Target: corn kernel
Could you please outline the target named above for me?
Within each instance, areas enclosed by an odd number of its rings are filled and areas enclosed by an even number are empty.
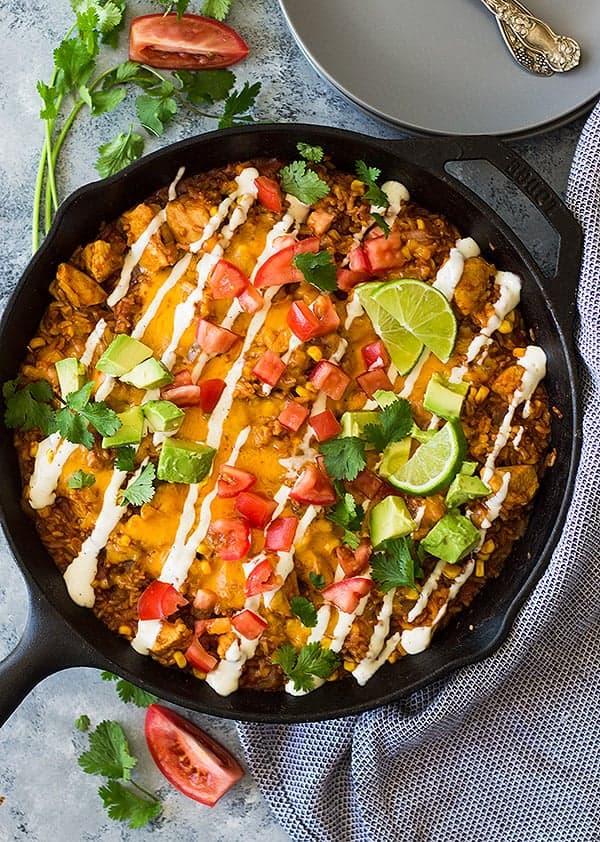
[[[489,555],[495,548],[495,542],[491,539],[487,539],[484,543],[482,547],[482,552],[483,552]]]
[[[120,536],[120,544],[125,547],[129,546],[131,543],[131,537],[125,534]]]
[[[475,397],[475,403],[482,403],[487,397],[490,391],[488,387],[483,385],[478,388]]]
[[[444,567],[443,573],[446,578],[455,579],[460,572],[460,568],[456,565],[447,563]]]
[[[363,182],[355,178],[351,183],[350,187],[352,192],[356,194],[363,195],[365,191],[365,186]]]
[[[387,661],[393,664],[397,661],[399,657],[399,653],[397,651],[393,651],[390,655]]]
[[[355,670],[357,665],[356,665],[355,661],[351,660],[344,660],[343,665],[345,670],[351,672]]]
[[[223,617],[211,621],[207,627],[207,631],[211,634],[219,635],[228,633],[231,628],[231,623],[229,618]]]
[[[481,578],[485,577],[485,563],[483,559],[478,559],[476,563],[475,573],[476,577]]]
[[[407,260],[409,260],[412,258],[412,254],[410,249],[408,245],[404,245],[402,249],[402,253]]]
[[[212,206],[210,209],[209,213],[211,217],[213,217],[217,214],[218,210],[218,207],[216,206]]]
[[[202,556],[206,555],[210,552],[210,548],[207,542],[203,541],[198,546],[196,551],[197,553],[198,554]]]
[[[176,651],[173,656],[175,662],[178,667],[182,669],[187,665],[187,660],[184,654],[180,651]]]
[[[419,218],[416,221],[417,228],[420,230],[424,230],[425,228],[426,227],[424,222],[423,219]]]
[[[120,625],[118,629],[118,633],[123,636],[130,636],[132,631],[130,626],[126,625]]]
[[[309,392],[305,387],[301,386],[297,386],[295,390],[297,396],[306,398],[310,397],[310,393]]]
[[[205,680],[206,678],[206,673],[194,668],[192,670],[193,674],[197,679],[201,680]]]
[[[29,449],[29,453],[31,457],[35,457],[37,454],[38,450],[38,446],[39,446],[37,442],[32,442]]]
[[[513,328],[511,324],[508,319],[504,319],[501,323],[497,329],[502,334],[507,334],[511,332]]]
[[[45,341],[42,337],[35,337],[30,341],[29,346],[32,349],[36,349],[45,346],[46,342]]]
[[[406,598],[409,599],[418,599],[419,595],[419,593],[416,589],[412,588],[409,588],[405,593]]]
[[[200,562],[199,567],[200,572],[204,575],[209,575],[211,572],[211,566],[209,562],[205,560],[204,560]]]
[[[321,349],[317,346],[312,345],[307,350],[307,354],[313,361],[318,362],[322,359],[323,355]]]
[[[520,358],[524,357],[526,353],[526,349],[524,348],[516,348],[514,349],[513,350],[513,355],[518,358]]]

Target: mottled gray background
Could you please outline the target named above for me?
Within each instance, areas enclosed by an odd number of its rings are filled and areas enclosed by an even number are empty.
[[[95,670],[77,668],[42,681],[0,731],[0,796],[5,799],[0,808],[0,842],[19,840],[134,840],[141,842],[156,836],[188,842],[201,837],[204,842],[256,840],[269,836],[270,842],[284,842],[288,837],[275,823],[254,782],[248,776],[211,811],[179,795],[165,782],[150,759],[143,740],[143,713],[130,705],[124,706]],[[42,135],[35,81],[51,75],[51,50],[72,23],[69,0],[0,0],[0,186],[2,193],[0,230],[2,262],[0,293],[4,304],[29,258],[31,200]],[[359,112],[311,69],[286,29],[276,0],[236,0],[230,20],[252,46],[251,58],[235,68],[238,80],[263,81],[256,117],[263,120],[304,121],[354,129],[375,136],[399,136],[399,131]],[[72,728],[74,719],[86,712],[95,724],[103,718],[115,718],[122,722],[140,759],[139,780],[159,793],[164,803],[163,816],[148,828],[133,831],[108,819],[95,792],[101,780],[82,774],[75,761],[86,740]],[[135,119],[131,101],[124,102],[116,113],[93,120],[81,119],[63,151],[58,182],[61,196],[97,177],[93,166],[97,147]],[[541,137],[513,144],[558,191],[564,190],[580,122]],[[26,622],[26,592],[5,541],[0,542],[0,659],[14,648]],[[518,204],[513,190],[480,170],[469,177],[485,180],[479,185],[506,217],[518,220],[523,237],[542,261],[548,262],[547,229],[534,213]],[[213,128],[212,122],[182,115],[160,140],[148,141],[147,150]],[[233,724],[196,716],[196,720],[239,755],[240,751]],[[153,11],[156,7],[150,1],[129,3],[133,13]],[[126,56],[123,46],[116,60]]]

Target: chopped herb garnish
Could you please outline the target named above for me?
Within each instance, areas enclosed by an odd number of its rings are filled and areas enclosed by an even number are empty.
[[[90,724],[90,719],[87,714],[83,714],[77,718],[74,724],[75,728],[81,732],[85,732],[89,730]]]
[[[140,506],[150,501],[153,497],[155,493],[155,488],[153,482],[156,475],[156,470],[153,463],[148,463],[136,479],[129,483],[127,487],[121,492],[120,499],[120,505],[125,505],[128,503],[134,506]]]
[[[218,125],[219,128],[224,128],[240,126],[253,122],[253,118],[248,112],[254,105],[261,88],[261,83],[257,82],[251,85],[246,81],[240,91],[234,90],[225,100],[223,113],[219,120]]]
[[[317,612],[314,604],[304,597],[300,596],[293,596],[290,601],[290,606],[293,614],[300,619],[304,626],[311,628],[317,625]]]
[[[308,161],[319,163],[323,160],[325,154],[321,146],[313,146],[309,144],[298,141],[297,146],[298,152],[300,153],[301,157]]]
[[[67,481],[67,486],[71,489],[80,489],[92,486],[95,482],[96,479],[94,474],[84,472],[83,470],[79,469],[70,476]]]
[[[157,0],[160,4],[166,7],[165,14],[168,14],[172,12],[176,12],[179,20],[186,11],[189,5],[190,0]],[[214,0],[207,0],[207,2],[214,2]],[[204,12],[203,12],[205,14],[209,14]]]
[[[146,800],[116,780],[112,780],[99,788],[99,794],[110,818],[117,821],[127,821],[130,828],[134,829],[145,826],[148,822],[159,815],[162,808],[158,800]]]
[[[353,481],[366,465],[365,445],[362,439],[352,436],[334,438],[319,444],[327,472],[332,479]]]
[[[383,408],[379,416],[377,423],[367,424],[364,429],[363,434],[364,439],[375,446],[376,450],[382,452],[388,444],[405,438],[411,432],[413,423],[410,403],[406,399],[398,398]]]
[[[212,17],[220,21],[224,21],[229,13],[233,0],[205,0],[205,1],[202,7],[202,14],[206,16]],[[186,4],[187,6],[187,0],[183,0]],[[183,1],[179,0],[180,4]]]
[[[380,175],[380,170],[375,167],[369,167],[361,160],[356,161],[356,171],[358,178],[368,187],[364,197],[373,205],[380,208],[387,208],[389,204],[389,200],[385,193],[376,183]]]
[[[50,383],[45,380],[40,380],[30,383],[19,389],[19,378],[3,383],[3,395],[6,407],[4,419],[7,427],[26,431],[37,428],[46,436],[53,430],[54,410],[50,404],[54,397],[53,391]]]
[[[115,466],[118,470],[132,472],[135,470],[135,466],[134,459],[136,451],[135,447],[127,445],[116,448],[116,453]]]
[[[317,574],[311,571],[309,574],[309,579],[312,584],[316,589],[321,590],[325,585],[325,580],[323,574]]]
[[[381,543],[371,557],[372,578],[384,593],[394,588],[404,586],[415,588],[415,576],[423,575],[420,566],[413,556],[413,541],[408,537],[404,537],[389,539]]]
[[[213,103],[225,99],[229,94],[235,82],[234,73],[222,67],[221,69],[205,70],[201,72],[180,70],[173,74],[179,82],[182,90],[192,104],[197,105],[205,103]]]
[[[341,527],[344,533],[344,542],[354,550],[359,546],[360,540],[358,533],[361,529],[365,514],[364,509],[360,504],[357,504],[351,493],[344,493],[341,499],[327,513],[327,518],[335,524]]]
[[[329,185],[324,181],[313,171],[308,169],[305,161],[295,161],[280,170],[281,185],[284,191],[290,194],[306,205],[310,205],[329,194],[330,190]]]
[[[376,223],[382,230],[386,239],[389,237],[390,232],[390,228],[388,224],[382,215],[376,212],[372,212],[372,216]]]
[[[121,132],[111,141],[100,146],[98,150],[99,156],[95,166],[101,177],[105,178],[114,174],[127,166],[143,154],[144,146],[144,141],[141,135],[133,131],[133,126],[130,126],[129,131],[125,133]]]
[[[338,654],[328,649],[323,648],[319,642],[314,642],[303,646],[300,650],[296,650],[291,643],[286,642],[276,650],[272,658],[273,662],[281,666],[283,670],[291,681],[297,691],[309,691],[314,689],[314,677],[326,679],[340,666],[341,662]]]
[[[123,702],[128,703],[132,703],[139,707],[144,708],[157,701],[157,697],[146,691],[108,671],[102,671],[101,678],[106,681],[112,681],[116,682],[116,691]]]
[[[294,265],[302,272],[306,281],[312,285],[323,291],[332,291],[337,289],[337,280],[336,267],[330,252],[323,250],[316,253],[301,253],[294,256],[293,261]]]

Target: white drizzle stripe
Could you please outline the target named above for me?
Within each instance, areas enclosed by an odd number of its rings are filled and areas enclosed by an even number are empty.
[[[105,374],[103,381],[97,389],[95,395],[95,401],[99,402],[105,400],[112,391],[115,385],[115,377],[111,375]]]
[[[175,177],[168,189],[168,201],[174,201],[177,197],[176,187],[182,178],[185,172],[185,168],[183,166],[179,168]]]
[[[86,366],[89,366],[93,358],[93,356],[101,340],[107,325],[105,319],[100,319],[95,326],[92,332],[88,338],[85,345],[84,351],[81,358],[81,363]]]
[[[213,670],[207,674],[206,681],[220,696],[227,696],[234,692],[238,689],[240,677],[244,666],[247,660],[254,656],[260,639],[250,640],[236,633],[239,639],[232,643],[226,652],[225,656]]]
[[[428,349],[424,349],[413,368],[406,378],[402,389],[399,394],[399,397],[404,398],[409,398],[421,373],[421,372],[429,357],[431,352]]]
[[[363,659],[352,673],[358,684],[364,686],[386,661],[395,649],[400,641],[401,637],[400,633],[396,632],[387,640],[378,655],[370,660]]]
[[[131,642],[131,646],[141,655],[148,655],[150,650],[155,644],[162,626],[160,619],[153,620],[138,620],[138,626],[136,635]]]
[[[438,271],[432,286],[439,290],[446,297],[448,301],[452,300],[456,286],[457,286],[462,276],[464,267],[464,256],[458,248],[452,248],[446,261]]]
[[[128,291],[133,270],[140,260],[153,235],[159,230],[166,220],[166,206],[156,214],[137,240],[132,245],[125,258],[118,283],[107,299],[107,305],[112,308],[126,295]]]
[[[175,287],[188,268],[192,258],[192,254],[188,253],[175,264],[165,280],[156,293],[146,311],[136,324],[131,334],[134,339],[141,339],[150,323],[157,313],[162,302],[169,291]]]
[[[425,610],[430,596],[437,586],[445,564],[444,560],[439,560],[426,581],[415,604],[407,616],[408,621],[412,622]]]
[[[310,525],[319,512],[319,508],[310,504],[298,524],[294,541],[294,545],[290,551],[286,552],[280,551],[278,554],[278,562],[275,568],[275,572],[281,579],[281,585],[272,591],[266,592],[263,596],[265,606],[269,607],[273,598],[277,592],[281,588],[287,577],[294,568],[294,552],[295,548],[303,538]]]
[[[41,441],[38,445],[33,472],[30,479],[28,497],[31,507],[36,510],[44,508],[53,504],[56,498],[56,487],[64,466],[70,455],[76,450],[78,445],[67,441],[61,441],[60,433],[56,432]]]
[[[507,496],[511,477],[510,472],[506,471],[502,478],[502,483],[499,489],[495,494],[488,498],[485,502],[488,512],[487,517],[482,521],[481,525],[483,530],[487,531],[490,527],[495,519],[499,516],[502,505]]]

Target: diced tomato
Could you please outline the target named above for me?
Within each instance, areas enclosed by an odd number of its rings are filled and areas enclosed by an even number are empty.
[[[252,314],[261,309],[264,303],[264,299],[254,286],[250,285],[237,297],[240,305],[244,311]]]
[[[247,519],[251,526],[256,528],[263,529],[269,522],[277,506],[276,502],[254,492],[242,492],[237,497],[235,503],[236,510]]]
[[[287,314],[287,323],[294,334],[304,342],[319,335],[320,324],[316,316],[304,301],[294,301]]]
[[[364,495],[367,499],[371,500],[377,496],[384,484],[382,480],[374,473],[368,469],[363,469],[351,483],[349,487],[352,492],[357,492]]]
[[[317,297],[312,305],[312,310],[319,322],[319,336],[328,334],[337,330],[340,324],[340,319],[329,295],[322,294]]]
[[[210,526],[210,532],[214,538],[217,552],[221,559],[227,561],[238,561],[246,555],[250,547],[250,530],[247,521],[240,517],[216,519]]]
[[[326,360],[322,360],[317,365],[311,374],[309,378],[315,387],[334,400],[341,400],[351,379],[339,366]]]
[[[248,55],[249,49],[246,43],[234,29],[211,18],[192,14],[160,14],[156,13],[135,17],[131,23],[129,39],[129,59],[133,61],[159,68],[170,69],[201,70],[226,67],[242,60]]]
[[[203,319],[199,319],[196,332],[196,341],[200,348],[207,353],[211,353],[218,354],[227,352],[240,338],[239,335],[227,329]]]
[[[265,176],[260,176],[255,179],[254,183],[257,189],[257,197],[259,202],[267,209],[277,213],[281,213],[283,208],[281,188],[276,180]]]
[[[173,388],[184,385],[189,385],[193,383],[191,373],[188,369],[183,369],[178,372],[174,374],[174,382],[169,387]]]
[[[293,259],[297,254],[309,252],[315,253],[319,251],[321,241],[316,237],[309,237],[286,247],[277,252],[267,259],[259,268],[254,280],[254,285],[258,288],[274,286],[280,286],[290,283],[297,283],[304,280],[304,275],[293,265]]]
[[[344,546],[336,548],[335,552],[339,563],[347,577],[353,577],[358,575],[368,567],[371,553],[371,546],[369,541],[366,539],[359,544],[358,548],[354,552],[349,546]]]
[[[217,484],[217,496],[220,498],[232,498],[251,487],[256,481],[256,476],[251,473],[230,465],[222,465],[219,470],[219,476]]]
[[[348,292],[357,285],[367,280],[369,276],[366,272],[361,272],[355,271],[345,268],[338,268],[336,274],[336,280],[337,286],[340,290]]]
[[[252,371],[255,376],[268,385],[274,387],[281,377],[287,366],[279,356],[269,349],[267,349],[257,362]]]
[[[288,552],[292,547],[298,524],[298,518],[293,516],[278,517],[269,524],[266,531],[265,548],[270,551],[281,551]]]
[[[339,434],[342,428],[335,416],[328,408],[323,412],[309,417],[309,424],[313,429],[319,442],[325,441]]]
[[[355,272],[361,272],[368,275],[371,271],[371,266],[364,248],[357,246],[351,250],[348,255],[350,269]]]
[[[198,385],[190,384],[188,385],[174,386],[161,390],[161,397],[165,400],[170,401],[180,407],[185,407],[201,405],[202,401],[202,394],[201,389]]]
[[[377,390],[393,391],[393,386],[385,371],[381,368],[374,368],[374,369],[363,373],[356,377],[356,381],[362,390],[371,398]]]
[[[221,259],[216,265],[211,275],[210,282],[210,288],[212,293],[213,299],[217,300],[228,299],[241,295],[249,285],[249,280],[246,274],[233,264],[227,260]]]
[[[212,589],[198,589],[193,601],[193,608],[199,611],[209,611],[213,609],[218,600],[218,596]]]
[[[276,574],[272,565],[268,558],[265,558],[254,567],[247,577],[245,585],[245,595],[249,597],[273,590],[279,587],[281,583],[281,578]]]
[[[337,500],[337,496],[332,484],[328,477],[318,469],[316,465],[311,464],[306,467],[296,481],[289,494],[290,498],[302,503],[325,506],[334,504]]]
[[[321,592],[324,599],[333,604],[341,611],[347,613],[351,613],[355,611],[362,597],[369,593],[373,584],[371,579],[355,576],[334,583],[324,588]]]
[[[195,638],[184,654],[189,664],[193,667],[205,673],[211,672],[219,661],[205,649]]]
[[[138,600],[137,609],[138,616],[140,620],[164,619],[176,612],[178,608],[187,604],[187,601],[180,592],[176,590],[172,584],[156,580],[149,585],[143,592]]]
[[[326,468],[325,463],[324,457],[319,453],[315,458],[316,464],[318,469],[327,476],[329,476]]]
[[[381,236],[366,240],[364,244],[364,249],[368,263],[373,273],[395,268],[401,268],[405,264],[407,260],[406,256],[402,253],[403,242],[400,232],[391,232],[388,237]]]
[[[201,381],[196,385],[200,390],[201,395],[200,400],[200,404],[203,412],[207,413],[212,412],[217,404],[226,385],[224,381],[220,379],[210,379]]]
[[[389,355],[382,340],[378,340],[360,348],[366,366],[369,371],[378,368],[387,368],[390,362]]]
[[[231,618],[231,622],[234,628],[245,638],[251,640],[257,639],[267,627],[268,623],[260,616],[247,608],[238,613]]]
[[[305,421],[309,414],[309,410],[303,406],[293,401],[289,401],[281,412],[278,417],[279,422],[285,427],[293,432],[297,432]]]
[[[205,633],[210,622],[210,619],[196,619],[194,622],[194,633],[195,637],[199,639]]]

